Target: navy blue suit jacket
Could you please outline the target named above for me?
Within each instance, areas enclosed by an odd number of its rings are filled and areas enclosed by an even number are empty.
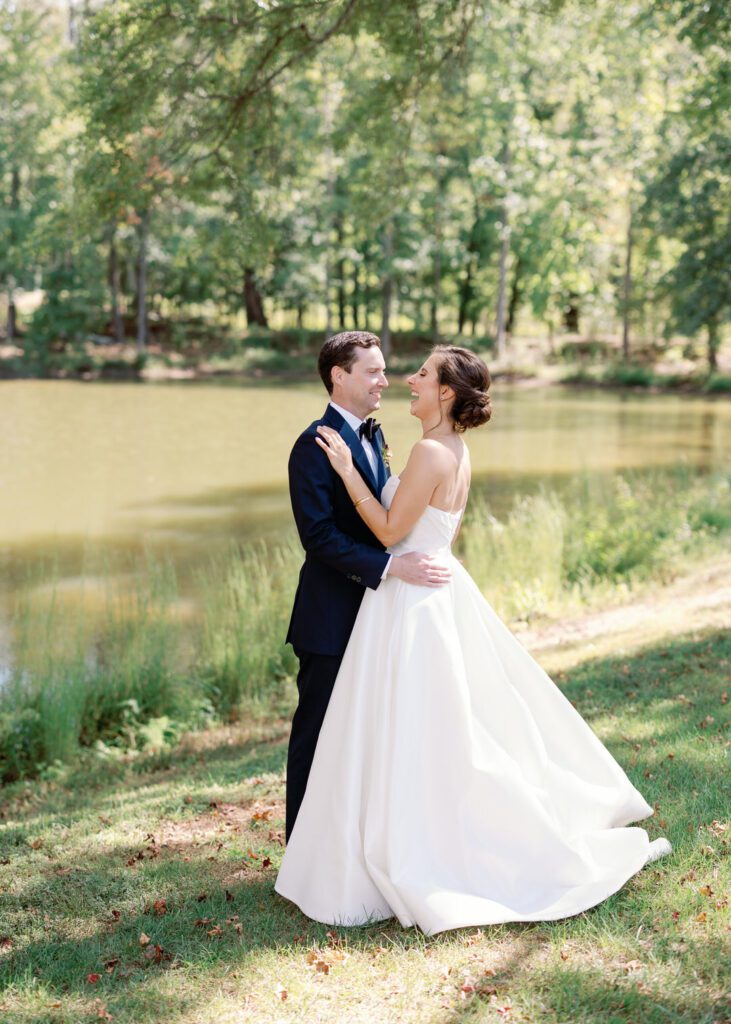
[[[331,466],[327,456],[315,441],[317,427],[322,424],[337,430],[351,449],[355,465],[377,500],[390,472],[381,455],[384,444],[381,430],[376,435],[378,478],[374,478],[360,439],[337,411],[329,404],[323,417],[309,426],[295,442],[288,464],[290,496],[295,522],[305,553],[286,640],[297,649],[317,654],[340,655],[344,652],[366,587],[377,588],[389,558],[382,545],[360,517],[342,481]]]

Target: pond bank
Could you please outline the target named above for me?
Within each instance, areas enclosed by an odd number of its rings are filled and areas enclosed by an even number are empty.
[[[48,366],[44,376],[55,380],[164,382],[225,380],[232,382],[272,384],[310,382],[316,378],[316,350],[285,350],[263,343],[238,346],[235,351],[201,351],[194,354],[168,349],[153,342],[142,352],[132,344],[90,344],[83,353],[60,358]],[[560,385],[634,393],[665,394],[731,395],[731,364],[713,373],[679,364],[677,370],[659,371],[642,361],[626,363],[615,360],[593,363],[537,359],[532,351],[521,351],[503,366],[497,365],[489,348],[479,348],[475,349],[488,361],[494,381],[532,388]],[[32,379],[38,375],[23,367],[21,348],[0,345],[0,379]],[[416,371],[428,350],[428,345],[394,352],[389,358],[389,372],[393,378]]]
[[[684,1024],[724,1019],[728,978],[723,954],[731,886],[724,754],[730,644],[728,630],[718,630],[715,611],[697,614],[690,631],[660,633],[650,645],[631,640],[608,624],[608,653],[553,649],[553,678],[656,810],[640,827],[673,843],[673,854],[635,875],[617,894],[581,915],[563,920],[456,930],[430,938],[390,921],[359,929],[335,928],[310,921],[272,890],[283,852],[284,777],[291,706],[265,717],[190,734],[180,744],[125,763],[87,764],[7,787],[0,805],[0,888],[3,907],[0,1009],[9,1021],[113,1020],[118,1024],[157,1024],[161,1005],[170,1024],[207,1024],[234,1019],[241,1024],[274,1024],[316,1019],[323,1024],[441,1024],[471,1019],[553,1024],[557,1021],[623,1019]],[[680,579],[651,598],[660,619],[671,619]],[[694,572],[688,587],[697,597],[716,588],[713,573],[705,582]]]

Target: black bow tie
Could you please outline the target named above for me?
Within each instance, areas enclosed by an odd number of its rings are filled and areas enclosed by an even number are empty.
[[[372,442],[378,429],[380,428],[380,424],[376,422],[374,418],[370,417],[360,424],[358,432],[361,439],[364,437],[368,440]]]

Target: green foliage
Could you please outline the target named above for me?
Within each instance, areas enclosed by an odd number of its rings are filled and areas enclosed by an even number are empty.
[[[233,548],[226,558],[213,564],[201,583],[205,596],[205,615],[198,670],[205,683],[207,696],[222,715],[235,719],[243,698],[256,700],[267,694],[295,671],[295,659],[290,647],[282,645],[290,615],[294,581],[302,558],[299,546],[293,542],[272,549],[261,546],[248,550]]]
[[[109,760],[132,759],[147,751],[172,748],[181,732],[285,702],[297,659],[284,641],[302,553],[292,534],[276,545],[236,546],[212,561],[199,580],[202,606],[194,622],[185,623],[179,618],[177,584],[170,568],[149,559],[129,597],[117,596],[112,580],[102,580],[107,609],[103,619],[90,621],[82,607],[68,607],[54,588],[40,596],[30,590],[17,609],[13,628],[19,638],[13,654],[13,673],[0,695],[0,778],[5,781],[39,774],[55,764],[72,763],[81,749],[93,749]],[[621,593],[643,581],[670,579],[682,563],[725,546],[731,533],[731,481],[727,477],[693,478],[680,471],[666,474],[578,480],[564,495],[546,491],[519,498],[503,522],[493,518],[485,501],[474,496],[459,540],[459,552],[475,580],[502,617],[530,618]]]
[[[603,382],[611,385],[629,387],[650,387],[655,381],[655,376],[651,368],[646,366],[620,363],[607,367],[602,376]]]
[[[717,374],[711,374],[705,382],[703,390],[710,394],[731,394],[731,375]]]
[[[44,300],[30,320],[27,337],[24,342],[23,368],[32,375],[44,376],[50,369],[66,366],[83,356],[84,344],[90,334],[99,331],[103,294],[101,282],[93,272],[95,265],[95,254],[90,246],[81,256],[80,260],[69,267],[62,266],[49,271],[46,276],[46,290]]]
[[[19,0],[0,13],[0,282],[10,303],[19,287],[39,287],[45,300],[34,318],[23,373],[67,371],[61,354],[89,333],[137,335],[144,348],[146,317],[171,324],[195,317],[240,335],[242,313],[255,330],[277,323],[271,346],[290,353],[289,330],[399,327],[394,354],[411,355],[408,336],[492,335],[502,280],[509,332],[525,313],[552,333],[613,334],[624,312],[634,334],[662,345],[673,334],[702,335],[713,370],[729,317],[728,79],[720,45],[728,30],[717,4],[660,3],[538,4],[418,1],[328,0],[305,6],[293,0],[234,9],[224,0],[136,0],[63,9]],[[628,297],[624,293],[625,254],[631,218],[633,282]],[[188,339],[171,327],[172,342],[185,349]]]
[[[653,578],[662,579],[671,576],[677,563],[731,531],[731,481],[727,477],[693,480],[682,470],[669,474],[620,476],[605,482],[587,477],[574,482],[562,496],[545,492],[520,498],[503,523],[495,519],[484,500],[472,500],[459,541],[466,565],[491,602],[504,614],[526,618],[554,611],[574,596],[587,600],[594,589],[600,594]]]
[[[6,780],[37,772],[40,765],[71,760],[80,748],[99,743],[121,751],[138,749],[150,740],[151,721],[166,719],[163,731],[170,736],[178,735],[179,723],[196,724],[208,706],[203,689],[195,677],[184,674],[185,634],[174,616],[176,585],[170,569],[150,562],[129,597],[123,600],[116,596],[111,583],[106,594],[106,614],[102,623],[90,624],[81,605],[75,614],[64,606],[53,589],[49,596],[33,598],[32,590],[20,601],[12,624],[17,635],[13,674],[0,695],[3,740],[0,746],[0,776]]]

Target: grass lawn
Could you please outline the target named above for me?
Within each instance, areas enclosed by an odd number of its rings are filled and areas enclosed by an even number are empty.
[[[129,766],[90,760],[73,775],[7,787],[0,808],[0,973],[0,1021],[4,1022],[212,1022],[409,1022],[449,1024],[478,1021],[567,1022],[722,1022],[731,1016],[724,992],[730,988],[728,703],[731,635],[716,628],[635,647],[618,658],[571,660],[562,670],[554,652],[551,661],[556,680],[657,811],[643,826],[672,840],[674,853],[638,873],[617,893],[590,911],[558,922],[504,925],[448,932],[432,938],[393,923],[352,930],[316,925],[272,891],[283,849],[283,778],[289,721],[277,717],[191,736],[173,753]]]

